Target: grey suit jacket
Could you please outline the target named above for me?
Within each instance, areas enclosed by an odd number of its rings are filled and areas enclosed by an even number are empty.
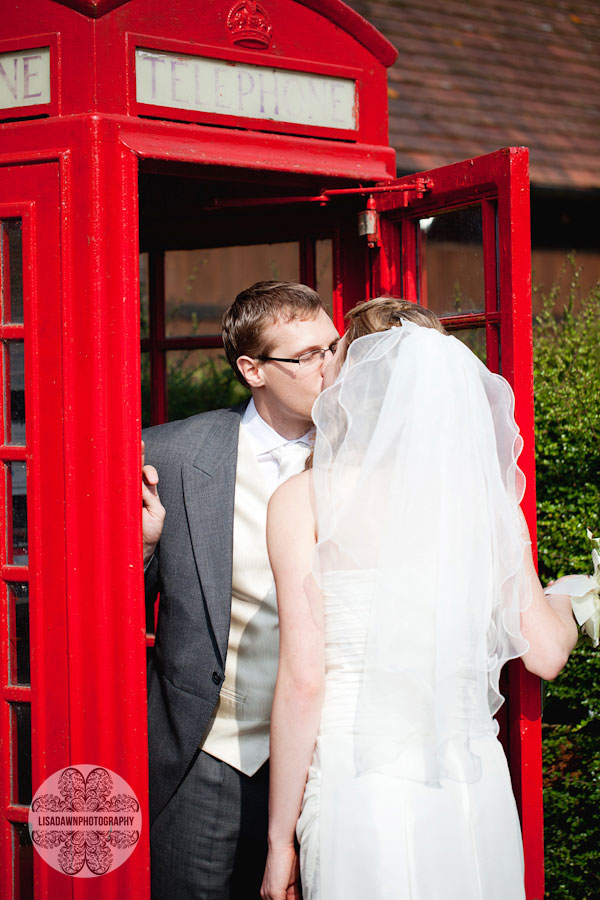
[[[233,520],[236,464],[242,407],[222,409],[148,429],[142,434],[146,445],[146,462],[155,466],[159,474],[159,493],[166,510],[163,532],[155,555],[146,572],[146,602],[152,604],[160,591],[160,600],[154,657],[149,664],[148,706],[149,716],[150,814],[152,822],[174,793],[191,763],[216,705],[224,675],[231,611]]]

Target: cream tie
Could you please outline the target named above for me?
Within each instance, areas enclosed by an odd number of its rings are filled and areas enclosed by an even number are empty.
[[[297,441],[285,444],[272,450],[272,455],[279,462],[278,484],[282,483],[290,477],[302,471],[309,452],[309,447],[303,442]]]

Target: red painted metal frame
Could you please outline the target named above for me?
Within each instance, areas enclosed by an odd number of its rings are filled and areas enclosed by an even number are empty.
[[[387,291],[417,302],[419,297],[419,272],[418,219],[474,204],[481,204],[484,260],[485,312],[448,317],[442,320],[450,330],[479,326],[485,327],[489,368],[502,372],[514,388],[516,404],[515,415],[525,442],[519,464],[526,477],[527,487],[522,506],[527,519],[535,550],[535,478],[529,196],[528,152],[526,148],[508,148],[488,155],[419,174],[432,179],[433,189],[421,199],[383,194],[375,199],[382,218],[382,247],[375,264],[375,287],[377,291]],[[504,734],[515,792],[521,815],[526,867],[526,889],[528,900],[541,900],[544,892],[541,735],[541,696],[539,679],[527,672],[520,660],[509,666],[507,716],[508,735]],[[398,180],[399,184],[415,179],[412,175]]]
[[[32,225],[25,246],[27,311],[31,331],[27,361],[28,488],[32,498],[45,498],[30,505],[32,693],[34,700],[33,790],[49,774],[70,763],[99,763],[118,772],[132,787],[142,803],[143,822],[147,826],[147,771],[143,591],[140,567],[139,452],[139,320],[137,159],[109,135],[99,163],[102,126],[95,119],[66,120],[52,128],[53,151],[36,150],[50,138],[40,123],[30,123],[4,136],[0,187],[3,199],[30,200]],[[36,897],[148,897],[148,835],[145,827],[140,844],[124,866],[100,879],[71,879],[56,873],[36,856]],[[123,230],[114,228],[113,206],[102,201],[114,189]],[[53,193],[36,173],[53,169]],[[23,569],[3,566],[2,577],[22,578]],[[22,160],[27,158],[26,176],[17,177]],[[133,512],[123,517],[123,503]]]
[[[27,447],[0,446],[0,460],[25,459],[27,466],[27,506],[29,549],[29,567],[12,565],[7,555],[9,534],[5,534],[0,553],[2,581],[29,582],[30,602],[31,687],[10,686],[6,646],[2,653],[2,734],[7,734],[8,701],[32,702],[32,769],[33,789],[63,762],[68,748],[67,673],[56,666],[57,654],[66,656],[65,585],[64,481],[56,475],[62,471],[62,382],[60,375],[61,318],[60,313],[59,220],[58,162],[44,161],[22,165],[0,157],[0,216],[21,216],[23,225],[23,268],[24,326],[1,326],[0,339],[24,338],[26,383]],[[10,761],[4,757],[2,786],[1,881],[2,896],[12,897],[12,822],[27,822],[27,809],[13,802]],[[38,863],[35,874],[36,888],[42,896],[64,889],[64,879]],[[2,505],[6,522],[6,508],[10,501],[3,488]],[[3,621],[1,641],[6,642],[8,622]]]
[[[56,0],[56,2],[61,3],[78,11],[93,18],[99,18],[119,6],[129,2],[129,0]]]
[[[142,119],[134,122],[130,119],[111,117],[111,121],[122,123],[123,128],[119,135],[120,140],[142,159],[221,165],[266,172],[305,173],[323,177],[329,184],[332,179],[343,178],[364,183],[382,180],[393,177],[395,166],[394,151],[387,147],[322,139],[318,140],[290,135],[274,135],[241,130],[233,131],[222,128],[170,122],[152,122]]]
[[[351,13],[347,23],[360,26],[358,38],[341,28],[334,15],[347,8],[336,2],[322,4],[334,16],[321,22],[309,4],[291,2],[276,7],[281,22],[286,17],[275,53],[283,59],[310,58],[317,69],[323,64],[360,69],[370,94],[361,124],[363,143],[281,134],[253,133],[242,120],[236,128],[164,122],[127,116],[128,81],[127,33],[142,33],[161,40],[189,37],[189,53],[218,34],[213,19],[204,19],[186,1],[165,20],[162,0],[132,0],[111,11],[108,4],[94,4],[97,21],[50,0],[32,0],[27,9],[51,47],[52,104],[49,118],[35,120],[30,110],[17,111],[23,121],[1,124],[0,199],[29,204],[27,233],[29,342],[26,357],[30,515],[31,644],[33,716],[33,791],[46,776],[68,764],[90,763],[108,766],[128,781],[142,804],[143,826],[140,844],[124,865],[100,879],[68,879],[35,857],[35,898],[73,897],[147,900],[149,893],[145,671],[145,622],[140,551],[139,457],[140,391],[138,169],[145,159],[203,165],[228,165],[243,171],[316,175],[339,184],[381,180],[393,176],[394,154],[388,146],[384,65],[365,48],[376,32]],[[27,810],[4,804],[1,889],[8,898],[14,888],[8,820],[25,822]],[[15,0],[3,8],[3,31],[14,50],[32,45],[22,33],[22,6]],[[335,308],[339,316],[341,302],[340,253],[336,249]],[[23,567],[0,565],[4,579],[25,579]],[[29,688],[10,687],[10,700],[29,696]],[[27,168],[27,178],[15,177],[18,167]],[[311,265],[307,253],[304,268],[309,277]],[[20,455],[7,447],[5,459]],[[270,57],[262,55],[254,61],[264,65]],[[231,5],[222,0],[219,15]]]
[[[397,51],[391,43],[366,20],[340,0],[294,0],[328,19],[338,27],[351,33],[378,60],[385,66],[391,66],[397,57]],[[100,18],[117,7],[129,2],[131,0],[55,0],[92,18]]]
[[[137,159],[115,139],[114,132],[101,119],[82,119],[71,139],[78,152],[74,154],[63,205],[69,226],[69,281],[63,294],[66,513],[68,590],[67,597],[69,644],[71,761],[97,763],[114,770],[130,784],[142,805],[142,834],[140,843],[124,865],[89,885],[75,878],[74,898],[148,898],[149,867],[147,789],[147,737],[145,687],[145,621],[140,563],[139,444],[140,410],[139,381],[139,305]],[[113,205],[104,200],[114,196],[119,215],[115,220]]]
[[[303,70],[356,77],[359,107],[358,128],[350,134],[333,129],[330,135],[374,146],[387,147],[387,122],[386,69],[396,57],[396,51],[372,26],[338,0],[289,0],[269,5],[273,36],[269,48],[262,51],[243,49],[233,44],[226,23],[232,0],[215,0],[203,6],[201,15],[195,5],[179,0],[170,4],[168,16],[164,16],[164,0],[131,0],[96,17],[97,4],[87,4],[88,17],[52,0],[29,0],[28,13],[36,22],[38,33],[60,33],[61,41],[56,53],[59,77],[52,85],[52,94],[56,91],[62,114],[97,112],[112,115],[130,115],[139,111],[135,99],[135,68],[132,57],[135,35],[148,47],[196,55],[199,47],[210,47],[210,56],[226,59],[236,58],[260,66],[298,66]],[[19,39],[27,46],[23,30],[21,4],[14,0],[7,0],[3,9],[3,31],[8,40]],[[189,112],[151,106],[146,109],[149,116],[174,120],[187,119]],[[287,124],[256,120],[255,128],[276,133],[289,128]],[[291,126],[292,132],[324,137],[327,129]],[[219,118],[214,122],[237,129],[248,129],[248,121]],[[194,121],[209,122],[210,116],[194,115]],[[28,119],[30,115],[25,109],[16,114]]]

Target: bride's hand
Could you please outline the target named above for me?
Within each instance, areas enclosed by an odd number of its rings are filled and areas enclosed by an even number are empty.
[[[300,900],[298,855],[294,846],[270,847],[267,859],[266,867],[261,890],[261,900]]]

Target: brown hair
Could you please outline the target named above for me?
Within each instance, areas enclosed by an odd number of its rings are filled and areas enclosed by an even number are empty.
[[[343,340],[335,357],[337,365],[340,369],[347,354],[349,346],[355,339],[373,333],[384,332],[394,327],[402,326],[403,321],[409,321],[419,325],[437,330],[443,334],[448,334],[436,315],[428,309],[406,300],[390,297],[379,297],[361,303],[350,310],[345,317],[348,324]],[[312,468],[314,452],[314,445],[306,462],[305,469]]]
[[[238,294],[234,301],[224,314],[222,321],[222,335],[227,358],[236,376],[241,383],[248,386],[237,365],[238,357],[246,355],[253,357],[270,354],[272,348],[264,343],[263,332],[266,327],[280,320],[307,319],[315,317],[324,305],[318,293],[306,285],[274,281],[261,281]]]
[[[424,327],[433,328],[444,334],[447,333],[437,316],[430,310],[408,301],[402,299],[390,297],[379,297],[359,304],[346,314],[347,328],[345,334],[346,339],[341,348],[343,354],[340,360],[341,364],[350,345],[354,340],[365,335],[385,331],[393,327],[401,326],[403,321],[409,321]]]

